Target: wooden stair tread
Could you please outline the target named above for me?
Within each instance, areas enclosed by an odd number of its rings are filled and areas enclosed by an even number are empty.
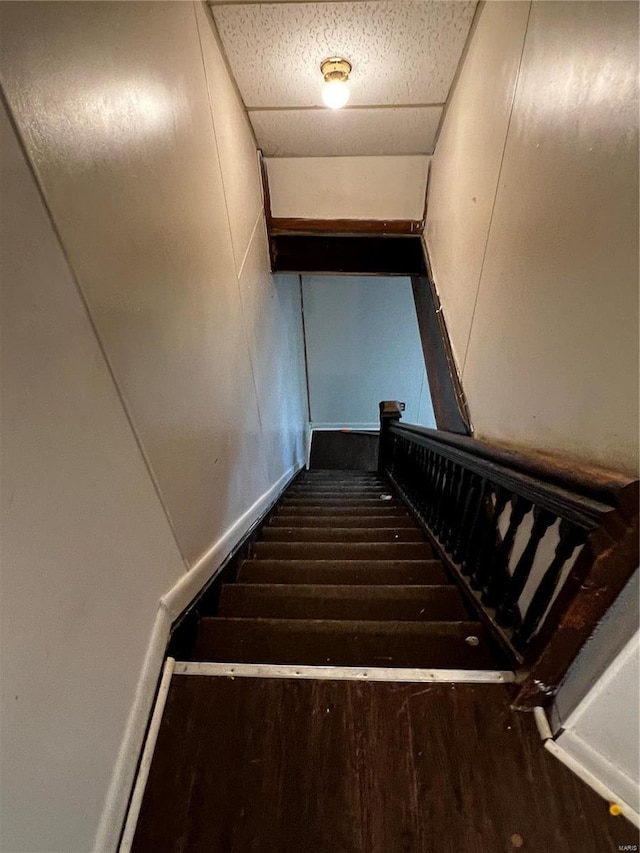
[[[273,560],[262,560],[246,560],[241,563],[238,574],[238,581],[243,583],[344,584],[446,584],[451,582],[439,561],[435,560]]]
[[[265,527],[262,532],[261,541],[268,542],[411,542],[424,542],[424,536],[418,528],[396,528],[390,523],[385,527],[328,527],[324,528],[315,526],[307,527],[298,526],[286,527],[279,526],[271,527]]]
[[[427,542],[287,542],[257,541],[252,547],[252,555],[259,559],[381,559],[429,559],[434,555]]]
[[[320,665],[486,669],[497,668],[482,623],[469,621],[446,622],[376,621],[239,618],[210,617],[201,620],[193,655],[193,660]],[[480,641],[477,646],[470,645],[464,640],[471,635]]]
[[[470,619],[469,613],[456,587],[451,585],[431,586],[417,585],[373,585],[255,584],[226,584],[222,590],[218,613],[222,617],[254,617],[355,620],[455,621]]]

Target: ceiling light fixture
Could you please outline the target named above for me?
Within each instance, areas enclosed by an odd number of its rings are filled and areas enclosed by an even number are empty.
[[[332,109],[340,109],[348,102],[350,94],[347,81],[352,68],[351,64],[346,60],[340,57],[330,57],[322,62],[320,67],[325,81],[323,86],[322,95],[323,100],[326,106]]]

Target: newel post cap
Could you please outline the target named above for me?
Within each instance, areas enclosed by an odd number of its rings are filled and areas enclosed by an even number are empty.
[[[380,418],[383,419],[387,418],[390,419],[399,419],[402,417],[402,413],[405,409],[405,403],[397,401],[381,401],[379,404]]]

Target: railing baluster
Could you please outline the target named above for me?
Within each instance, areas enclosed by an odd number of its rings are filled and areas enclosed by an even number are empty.
[[[482,596],[482,603],[492,607],[501,600],[509,584],[509,576],[508,567],[510,557],[518,530],[526,514],[530,511],[532,506],[531,502],[514,495],[511,499],[511,510],[508,528],[493,561],[485,591]]]
[[[539,545],[547,530],[556,518],[550,511],[535,507],[533,511],[533,524],[529,539],[517,564],[508,586],[506,594],[503,600],[499,605],[496,612],[496,620],[502,627],[508,627],[513,624],[516,613],[517,603],[527,583]]]
[[[516,647],[521,648],[527,643],[535,632],[550,603],[556,588],[564,565],[572,555],[575,549],[586,541],[588,531],[564,520],[560,522],[559,533],[560,539],[556,548],[554,558],[541,580],[532,598],[521,625],[513,634],[513,642]]]
[[[440,494],[440,510],[437,523],[435,530],[436,534],[441,541],[448,517],[448,495],[450,476],[450,464],[448,459],[443,458],[441,465]]]
[[[453,468],[452,473],[452,487],[449,523],[445,535],[445,547],[449,553],[453,553],[457,542],[460,525],[461,514],[460,510],[463,496],[464,470],[459,465],[452,463]]]
[[[437,511],[437,456],[433,451],[429,451],[429,462],[428,466],[430,482],[430,499],[426,519],[430,526],[432,528]]]
[[[480,543],[477,552],[475,571],[472,573],[471,584],[475,590],[482,590],[488,581],[492,564],[492,559],[496,544],[497,530],[497,522],[510,496],[506,490],[498,486],[494,488],[495,494],[495,506],[490,507]]]
[[[475,571],[479,544],[482,540],[482,535],[483,527],[486,522],[486,516],[487,502],[490,492],[490,486],[485,478],[481,478],[480,483],[475,498],[475,506],[471,507],[473,512],[469,535],[461,562],[463,575],[470,575]]]
[[[399,423],[401,406],[393,402],[381,403],[379,471],[390,474],[440,551],[442,559],[466,587],[478,591],[479,613],[492,631],[500,630],[524,681],[517,700],[527,708],[537,701],[541,679],[547,687],[558,683],[578,649],[637,566],[638,481],[615,473],[581,468],[534,454],[527,454],[467,437]],[[560,521],[560,539],[546,569],[538,575],[537,568],[545,536],[553,522]],[[512,573],[513,554],[531,512],[531,530]],[[593,530],[589,544],[569,570],[568,561]],[[524,590],[533,592],[523,619],[519,608]],[[498,524],[503,513],[509,514],[504,535],[501,539]],[[586,579],[600,590],[597,597],[589,596]]]
[[[479,498],[478,493],[480,488],[481,480],[476,474],[465,471],[467,478],[466,495],[464,495],[464,503],[460,525],[460,530],[457,543],[453,554],[453,558],[456,563],[463,564],[465,557],[471,532],[472,523]]]

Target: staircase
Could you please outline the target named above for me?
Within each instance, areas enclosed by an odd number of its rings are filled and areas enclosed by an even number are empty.
[[[223,584],[215,613],[201,615],[191,656],[196,661],[301,665],[468,669],[498,669],[504,662],[481,623],[477,621],[390,483],[376,473],[320,470],[302,473],[284,495],[251,549],[250,557],[240,563],[235,582]]]

